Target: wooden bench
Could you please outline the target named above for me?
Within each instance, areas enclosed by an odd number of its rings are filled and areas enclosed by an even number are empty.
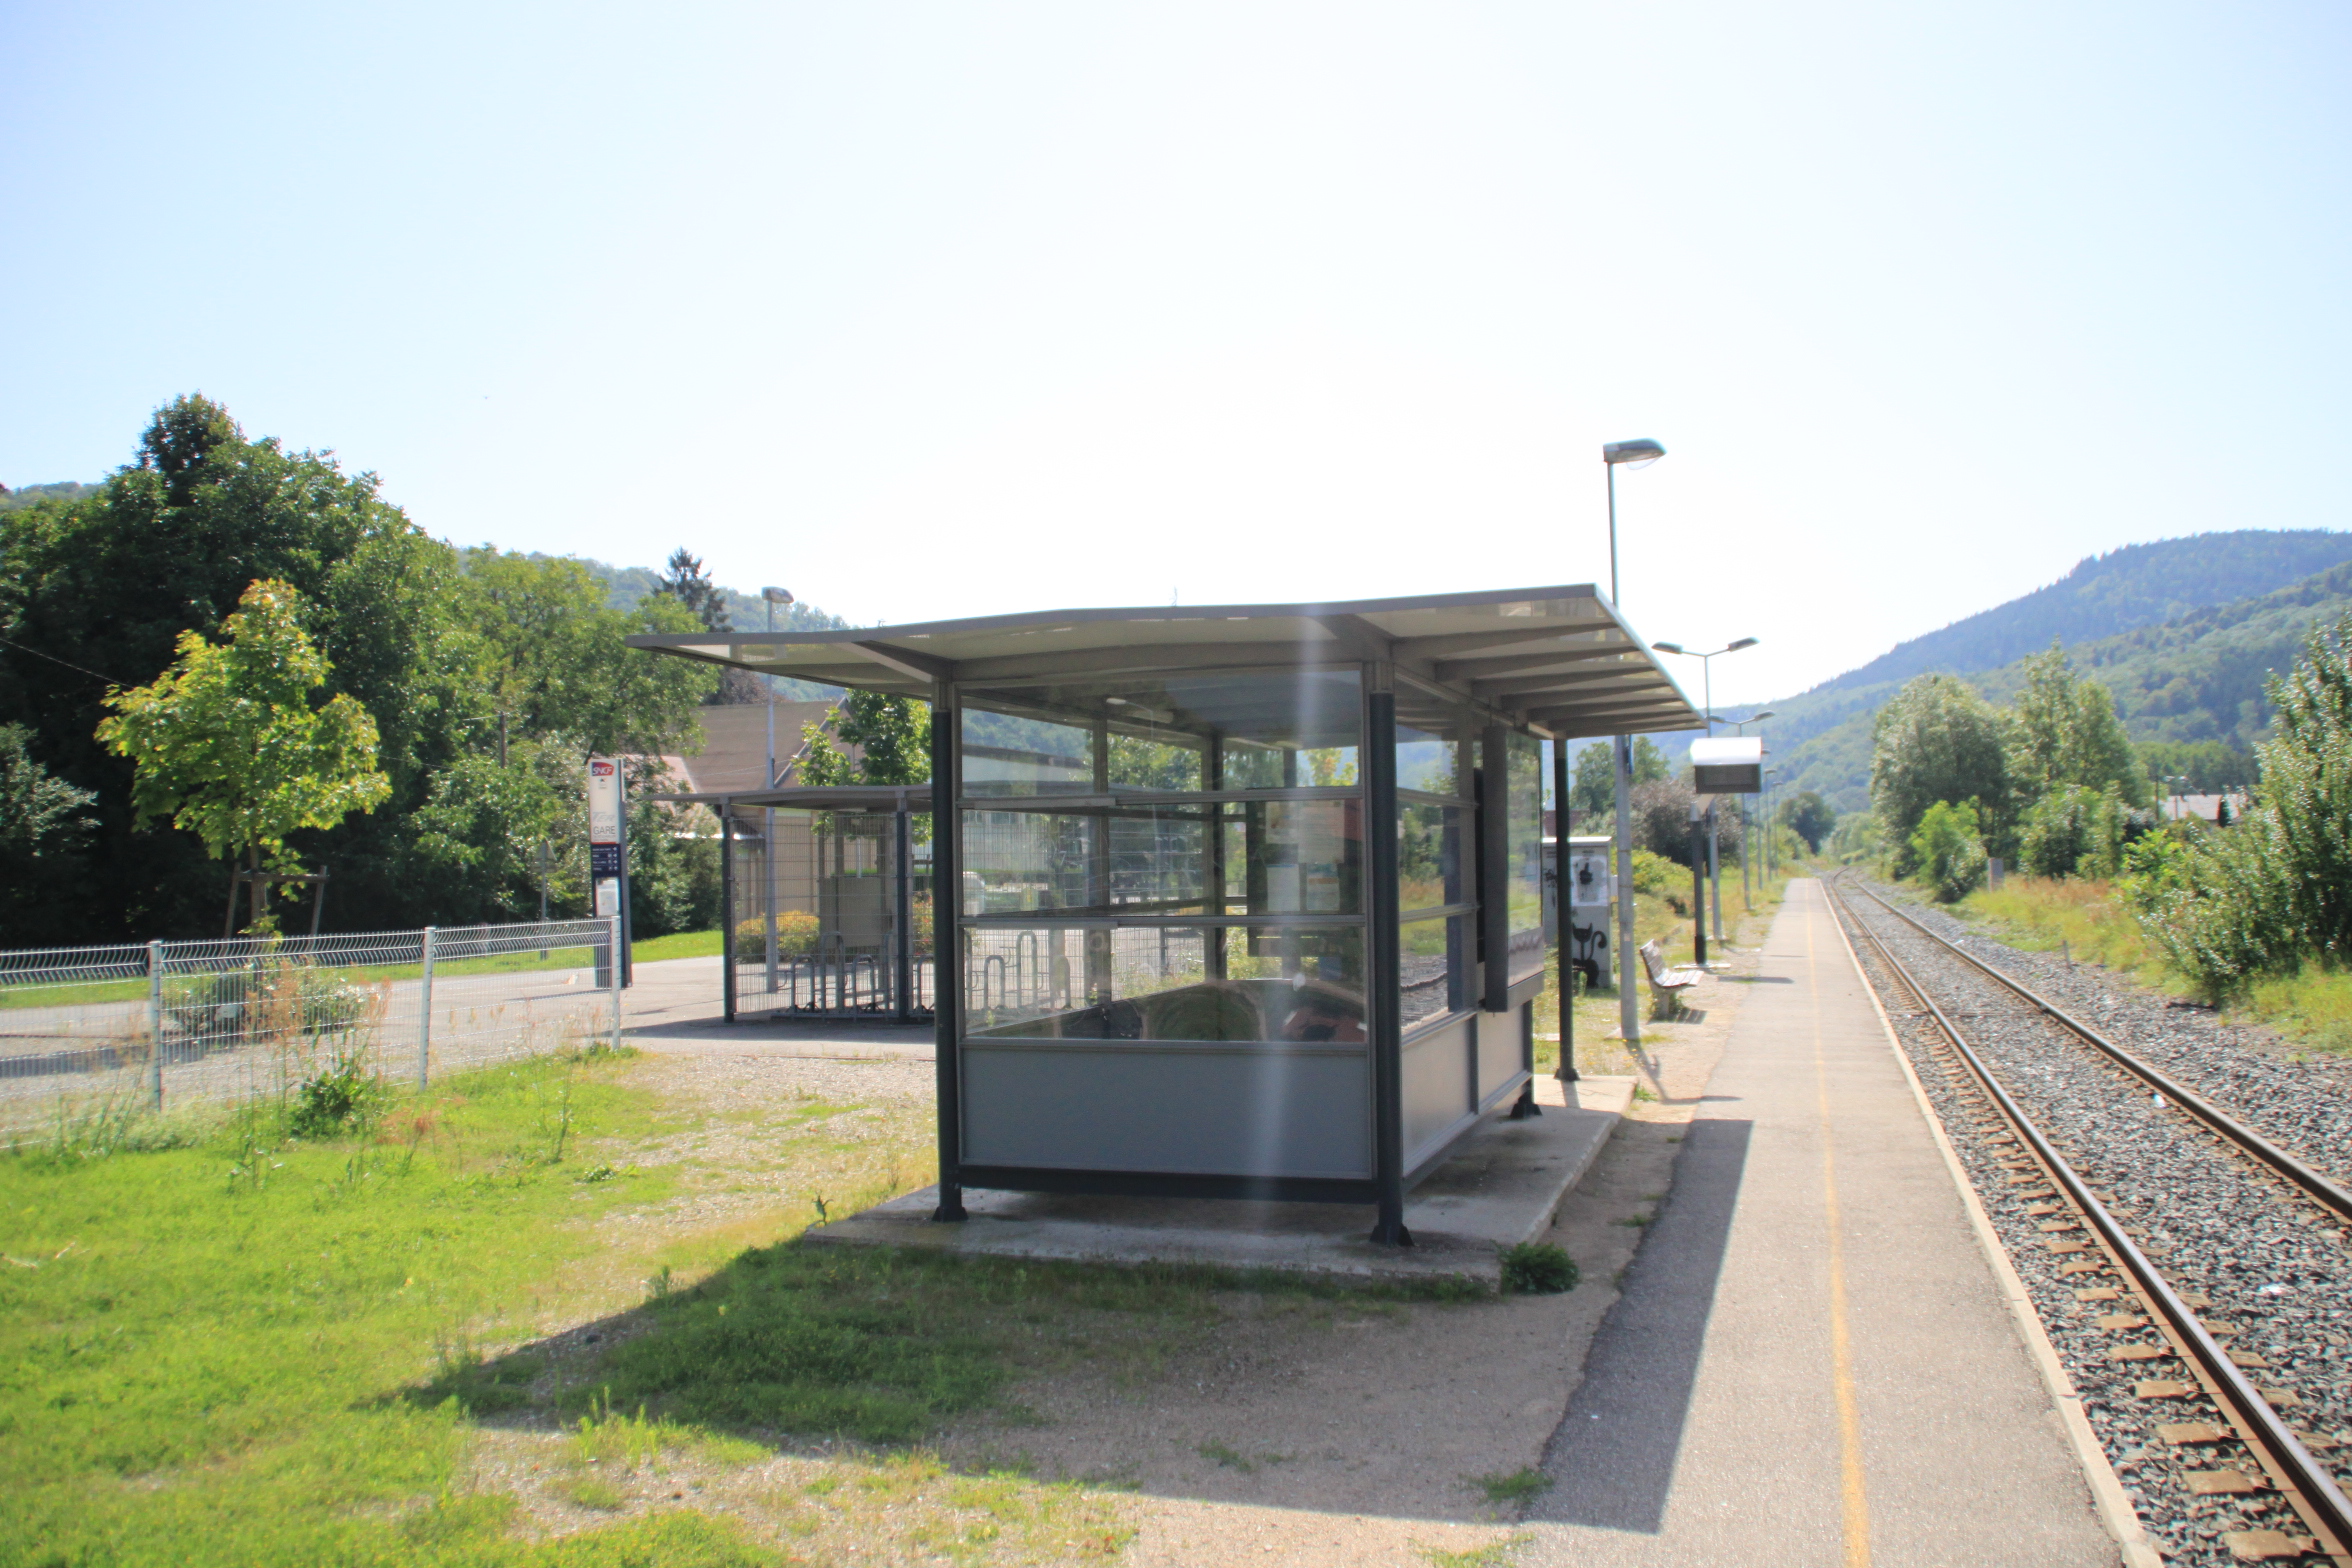
[[[1665,962],[1661,945],[1654,939],[1638,948],[1660,1014],[1670,1014],[1682,1008],[1682,993],[1705,977],[1705,971],[1695,968],[1669,968]]]

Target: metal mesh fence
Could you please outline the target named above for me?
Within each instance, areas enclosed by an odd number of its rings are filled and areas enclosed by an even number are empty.
[[[611,1035],[618,1015],[611,963],[618,922],[595,919],[309,937],[251,938],[0,952],[0,1130],[17,1133],[96,1101],[172,1106],[194,1100],[281,1095],[324,1072],[344,1069],[414,1084],[501,1059],[581,1045]]]
[[[934,977],[929,876],[915,871],[927,815],[902,820],[896,813],[737,806],[733,821],[730,924],[735,1006],[738,1014],[925,1016],[931,1011]]]

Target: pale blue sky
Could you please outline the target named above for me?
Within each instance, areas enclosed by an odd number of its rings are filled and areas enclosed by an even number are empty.
[[[95,477],[123,459],[153,405],[201,387],[256,433],[336,449],[439,535],[650,564],[684,541],[736,586],[775,582],[859,621],[1109,603],[1345,597],[1607,578],[1599,443],[1654,435],[1673,455],[1623,483],[1627,611],[1654,638],[1765,641],[1719,666],[1720,703],[1783,694],[2058,575],[2086,552],[2212,528],[2352,525],[2348,14],[2323,5],[1241,5],[73,6],[18,3],[0,11],[0,194],[13,221],[0,272],[11,373],[0,388],[0,483]]]

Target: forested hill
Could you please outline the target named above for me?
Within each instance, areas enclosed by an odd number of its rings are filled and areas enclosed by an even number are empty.
[[[2352,559],[2352,532],[2237,530],[2128,546],[2084,560],[2058,582],[1898,646],[1867,664],[1813,688],[1805,697],[1906,679],[1928,671],[1969,672],[1997,669],[2047,647],[2054,638],[2071,645],[2172,621],[2192,611],[2265,595]]]
[[[661,577],[655,569],[637,566],[618,566],[585,557],[573,557],[606,587],[612,609],[631,609],[660,587]],[[759,631],[767,626],[767,603],[756,592],[720,586],[733,629]],[[821,630],[846,629],[850,623],[813,605],[797,602],[779,608],[775,622],[777,630]]]
[[[2352,610],[2352,560],[2346,560],[2274,591],[2197,609],[2166,621],[2087,641],[2061,637],[2072,663],[2109,689],[2133,741],[2219,741],[2247,750],[2271,722],[2265,687],[2269,675],[2292,667],[2303,639],[2314,625]],[[1813,699],[1809,733],[1792,735],[1775,720],[1773,750],[1803,788],[1818,790],[1844,810],[1866,807],[1872,721],[1877,708],[1901,686],[1901,679],[1890,678]],[[1995,669],[1959,672],[1996,704],[2012,701],[2022,678],[2020,661],[2012,660]]]

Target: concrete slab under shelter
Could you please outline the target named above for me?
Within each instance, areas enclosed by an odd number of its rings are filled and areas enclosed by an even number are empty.
[[[1816,881],[1796,881],[1773,924],[1755,977],[1680,1145],[1670,1189],[1630,1266],[1543,1462],[1553,1486],[1530,1507],[1522,1565],[1951,1565],[1977,1568],[2115,1565],[2120,1551],[2095,1507],[2091,1476],[2105,1461],[2077,1450],[2033,1352],[2036,1333],[2015,1318],[1950,1169]]]
[[[1502,1250],[1540,1235],[1595,1159],[1632,1098],[1633,1078],[1586,1078],[1573,1085],[1542,1076],[1535,1080],[1544,1115],[1520,1121],[1492,1119],[1408,1197],[1405,1222],[1416,1243],[1408,1248],[1376,1246],[1367,1239],[1374,1217],[1369,1205],[1082,1196],[965,1190],[966,1222],[932,1223],[938,1190],[931,1186],[806,1233],[808,1243],[918,1247],[989,1256],[1119,1262],[1176,1262],[1388,1279],[1457,1275],[1495,1283]]]

